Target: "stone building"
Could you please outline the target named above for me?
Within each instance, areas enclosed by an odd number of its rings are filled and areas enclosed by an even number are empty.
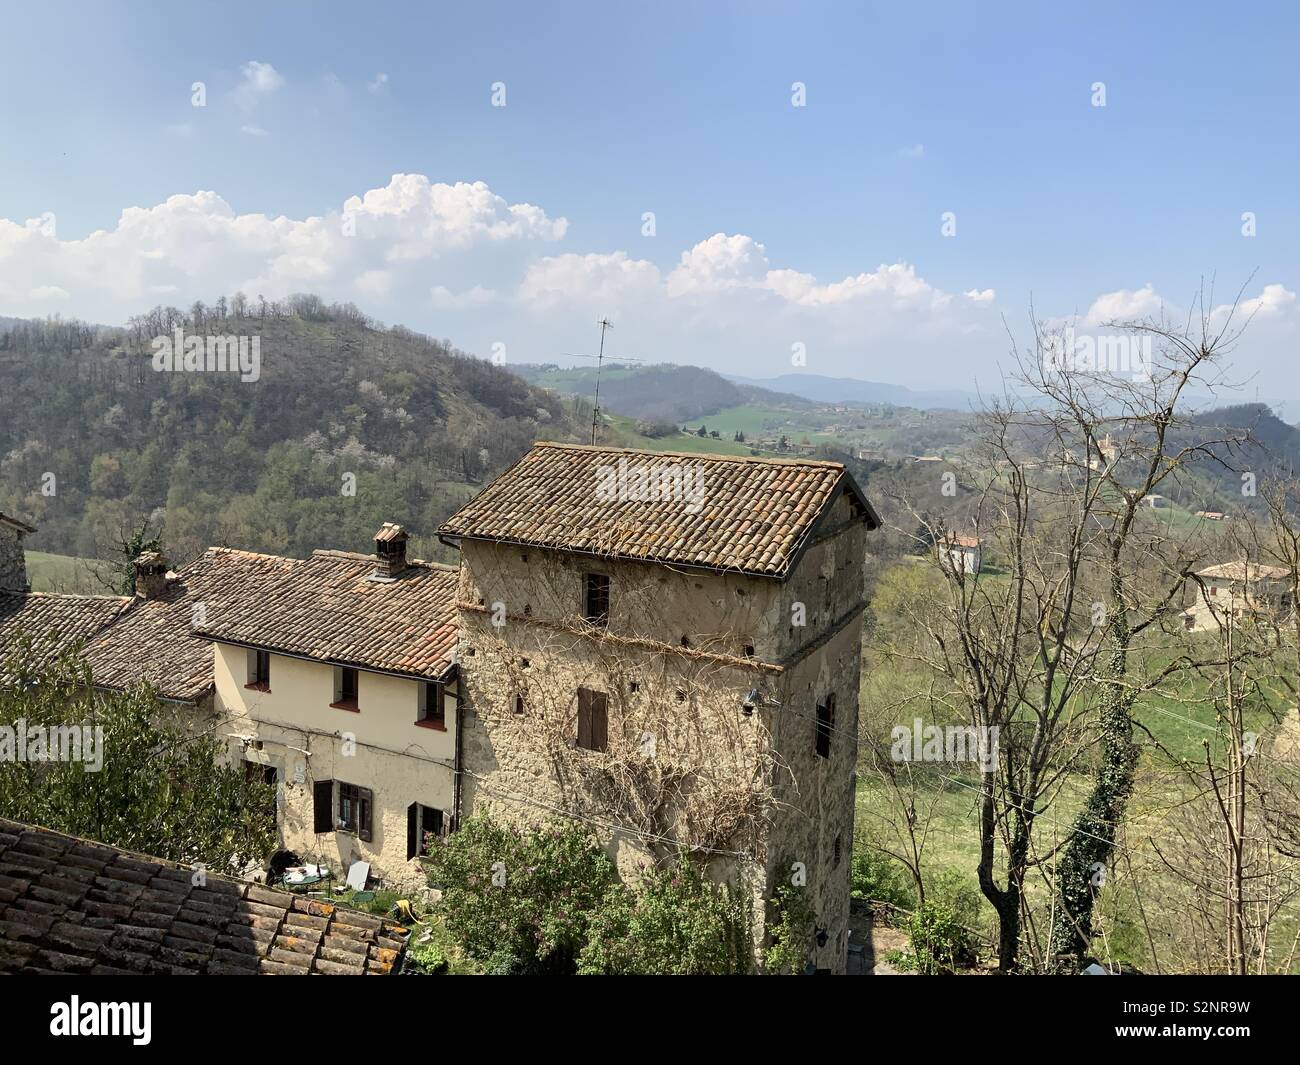
[[[1294,608],[1293,595],[1289,571],[1284,567],[1259,563],[1244,559],[1216,565],[1197,571],[1189,585],[1193,601],[1183,612],[1184,626],[1191,631],[1217,631],[1221,625],[1238,623],[1245,619],[1276,625],[1290,618]]]
[[[765,902],[785,883],[807,884],[817,929],[816,968],[842,973],[847,949],[866,533],[880,521],[848,472],[839,463],[677,454],[542,443],[463,506],[439,531],[462,551],[457,598],[463,704],[463,812],[486,807],[520,820],[539,821],[553,811],[586,818],[600,827],[622,866],[683,848],[711,859],[712,873],[752,890],[760,936]]]

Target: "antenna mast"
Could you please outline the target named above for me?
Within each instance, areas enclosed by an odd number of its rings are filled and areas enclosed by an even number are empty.
[[[624,356],[612,355],[604,356],[605,335],[607,330],[613,328],[613,323],[603,317],[597,323],[601,328],[601,335],[598,353],[594,355],[583,353],[565,353],[570,357],[593,358],[597,359],[597,368],[593,406],[593,416],[591,432],[591,444],[595,446],[600,422],[600,405],[599,407],[601,369],[605,358],[622,362],[638,363],[643,360]]]

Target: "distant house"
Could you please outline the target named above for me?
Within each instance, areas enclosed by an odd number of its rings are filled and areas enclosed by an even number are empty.
[[[1163,509],[1169,507],[1169,501],[1162,495],[1153,493],[1143,496],[1140,501],[1141,505],[1153,509]]]
[[[1195,512],[1195,516],[1204,520],[1211,521],[1224,521],[1227,515],[1223,512],[1215,511],[1199,510]]]
[[[977,537],[955,534],[950,534],[940,542],[940,548],[944,553],[946,563],[959,573],[978,574],[982,567],[982,541]]]
[[[1208,567],[1195,573],[1195,579],[1191,584],[1194,603],[1183,612],[1184,627],[1193,631],[1215,630],[1223,624],[1229,624],[1245,619],[1275,623],[1288,617],[1294,608],[1293,593],[1289,571],[1282,567],[1258,563],[1243,559]]]

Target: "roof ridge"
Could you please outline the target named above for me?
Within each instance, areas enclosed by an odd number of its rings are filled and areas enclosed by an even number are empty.
[[[303,561],[293,557],[224,546],[209,546],[199,558],[214,554],[226,554],[255,559],[262,559],[272,561],[281,561],[295,564]],[[186,567],[193,564],[196,559],[190,563],[186,563]]]
[[[838,470],[846,469],[843,463],[833,461],[801,458],[772,458],[763,456],[735,455],[707,452],[664,451],[642,448],[623,447],[608,445],[591,445],[552,441],[536,441],[533,448],[544,447],[578,451],[635,454],[639,455],[676,457],[701,460],[769,465],[791,465],[819,467]]]
[[[133,601],[133,596],[128,596],[92,593],[68,593],[41,591],[36,592],[0,591],[0,594],[19,596],[27,598],[38,598],[114,602],[129,603]]]

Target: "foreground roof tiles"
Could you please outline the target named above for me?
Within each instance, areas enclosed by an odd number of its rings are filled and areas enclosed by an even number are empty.
[[[195,885],[191,868],[0,818],[0,973],[165,974],[285,974],[384,975],[399,969],[408,933],[400,925],[359,911],[209,874],[202,886]]]
[[[38,655],[38,665],[48,665],[77,643],[88,641],[111,624],[129,608],[132,600],[127,597],[36,593],[16,594],[0,593],[0,683],[5,679],[4,661],[16,648],[21,637],[30,638]]]
[[[669,563],[779,577],[787,575],[821,516],[840,490],[848,491],[872,528],[880,521],[842,464],[821,461],[689,454],[539,442],[517,463],[470,500],[439,529],[448,536],[501,541],[602,556]]]
[[[284,573],[260,582],[246,583],[238,601],[207,612],[207,622],[195,630],[213,640],[246,645],[325,662],[428,679],[438,678],[450,667],[457,636],[455,603],[458,571],[453,567],[413,561],[398,577],[374,579],[378,562],[373,556],[319,550]]]
[[[229,608],[233,602],[303,562],[294,559],[224,548],[212,548],[180,570],[156,599],[136,602],[129,612],[87,646],[85,653],[95,685],[119,690],[144,681],[153,685],[164,698],[189,701],[203,697],[214,685],[212,645],[194,634],[200,622]]]

